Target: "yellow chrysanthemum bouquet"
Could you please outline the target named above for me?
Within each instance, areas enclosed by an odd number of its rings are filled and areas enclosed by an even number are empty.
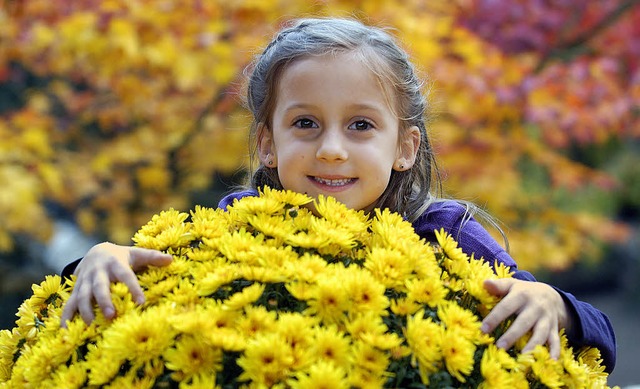
[[[106,387],[111,388],[202,388],[261,387],[308,388],[437,387],[523,388],[528,387],[606,387],[607,374],[603,372],[598,349],[572,350],[564,337],[560,359],[554,361],[542,345],[529,353],[520,353],[523,341],[507,352],[493,344],[505,327],[490,336],[480,332],[481,319],[499,301],[482,288],[484,279],[510,276],[508,269],[468,257],[444,231],[437,232],[437,244],[427,243],[416,235],[411,225],[396,214],[379,210],[370,218],[362,212],[350,210],[330,197],[316,199],[317,217],[302,206],[314,200],[302,194],[265,189],[261,195],[236,201],[227,211],[197,207],[189,214],[171,210],[159,213],[133,237],[137,246],[167,251],[175,256],[171,266],[151,268],[137,275],[148,299],[141,307],[134,303],[124,284],[111,285],[117,317],[109,322],[96,310],[97,319],[89,326],[76,316],[64,330],[60,328],[60,313],[74,282],[63,284],[58,276],[47,277],[42,284],[33,286],[33,295],[20,306],[15,329],[0,331],[0,388]]]

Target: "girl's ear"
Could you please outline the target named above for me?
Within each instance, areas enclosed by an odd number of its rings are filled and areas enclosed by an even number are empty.
[[[414,165],[418,152],[421,139],[420,129],[416,126],[413,126],[405,131],[399,142],[398,149],[398,157],[394,164],[393,169],[397,171],[402,171],[409,170]]]
[[[273,142],[273,138],[271,130],[263,123],[259,123],[257,127],[256,135],[257,145],[257,153],[260,160],[262,164],[270,168],[273,168],[277,166],[277,159],[275,151],[275,146]]]

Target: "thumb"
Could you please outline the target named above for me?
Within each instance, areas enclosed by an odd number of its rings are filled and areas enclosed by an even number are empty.
[[[170,264],[173,259],[171,255],[157,250],[135,247],[131,247],[129,255],[129,261],[131,266],[134,271],[149,266],[166,266]]]
[[[515,279],[511,278],[503,278],[501,279],[491,279],[485,280],[483,285],[485,289],[491,294],[498,297],[504,297],[508,293],[512,286],[516,281]]]

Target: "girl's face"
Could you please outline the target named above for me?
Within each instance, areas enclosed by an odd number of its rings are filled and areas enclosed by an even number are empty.
[[[300,59],[288,66],[279,80],[271,128],[261,125],[258,130],[258,151],[262,162],[269,167],[277,167],[278,175],[284,189],[305,193],[315,198],[320,194],[332,196],[349,207],[358,210],[371,210],[388,185],[392,169],[400,171],[409,169],[414,163],[420,139],[418,127],[411,127],[400,136],[400,121],[391,109],[377,78],[360,60],[347,53]]]

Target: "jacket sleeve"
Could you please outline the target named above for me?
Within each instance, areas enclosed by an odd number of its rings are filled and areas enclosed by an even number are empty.
[[[73,274],[76,268],[79,263],[83,258],[80,258],[76,260],[72,262],[71,262],[64,267],[61,273],[61,276],[63,280],[63,283],[65,278],[70,278]]]
[[[527,271],[519,270],[515,261],[476,219],[467,217],[466,207],[453,201],[433,204],[414,224],[417,233],[428,240],[433,240],[434,236],[433,230],[443,228],[456,239],[463,251],[469,254],[474,253],[474,258],[480,258],[492,262],[496,259],[510,268],[514,273],[514,278],[527,281],[536,282],[535,277]],[[610,321],[606,315],[588,303],[579,300],[571,294],[550,285],[558,292],[565,302],[573,317],[575,327],[573,332],[568,339],[573,347],[590,346],[600,350],[606,372],[613,371],[616,361],[616,341],[614,332]]]

